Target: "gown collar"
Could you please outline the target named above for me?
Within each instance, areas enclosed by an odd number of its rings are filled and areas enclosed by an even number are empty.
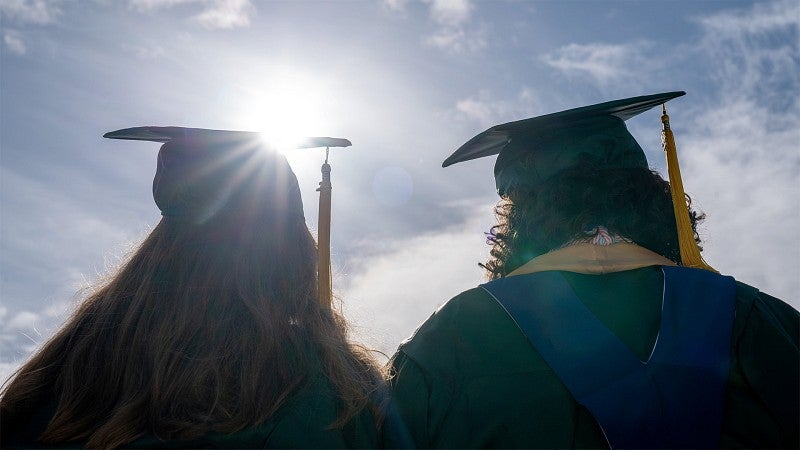
[[[598,275],[635,269],[650,266],[676,266],[675,262],[648,249],[629,242],[620,242],[609,245],[597,245],[589,243],[578,243],[561,248],[534,258],[510,273],[506,276],[513,276],[538,272],[555,270]]]

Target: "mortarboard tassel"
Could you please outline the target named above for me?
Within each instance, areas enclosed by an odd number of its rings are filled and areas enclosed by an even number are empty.
[[[678,236],[681,264],[688,267],[705,269],[716,273],[717,271],[707,264],[703,259],[695,240],[686,203],[686,198],[682,183],[674,137],[669,124],[669,117],[666,112],[665,105],[662,104],[662,113],[661,120],[663,125],[662,134],[662,144],[666,155],[668,172],[671,189],[671,193]]]
[[[318,284],[319,296],[321,304],[328,307],[331,305],[332,288],[331,287],[331,268],[330,243],[331,221],[331,208],[332,186],[330,178],[331,167],[328,163],[328,156],[329,148],[326,148],[326,157],[325,161],[321,167],[322,179],[317,190],[320,194],[319,199],[318,232]]]

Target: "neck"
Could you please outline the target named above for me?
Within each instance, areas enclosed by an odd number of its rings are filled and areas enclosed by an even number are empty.
[[[556,270],[596,275],[631,270],[643,267],[660,265],[667,266],[676,266],[674,262],[665,257],[630,242],[620,242],[603,245],[597,245],[586,242],[577,242],[532,259],[506,276],[513,276],[537,272]]]

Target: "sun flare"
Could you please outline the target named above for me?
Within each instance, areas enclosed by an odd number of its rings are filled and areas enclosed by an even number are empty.
[[[294,73],[288,73],[280,76],[267,78],[257,87],[245,89],[236,122],[241,128],[260,132],[265,140],[281,151],[293,149],[304,137],[317,136],[326,132],[330,126],[326,119],[325,106],[327,97],[318,80]]]

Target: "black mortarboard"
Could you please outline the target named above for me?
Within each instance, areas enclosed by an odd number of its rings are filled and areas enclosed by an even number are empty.
[[[563,169],[573,166],[583,160],[590,160],[602,168],[649,168],[644,152],[625,126],[625,120],[686,93],[679,91],[616,100],[503,124],[492,127],[469,140],[443,162],[443,167],[471,159],[498,154],[494,171],[498,192],[501,196],[512,186],[521,186],[535,187]]]
[[[197,222],[203,221],[222,211],[235,212],[230,208],[247,208],[248,202],[259,202],[260,207],[252,210],[265,209],[282,217],[303,220],[303,206],[297,179],[284,155],[266,143],[259,133],[235,131],[177,127],[155,127],[150,126],[123,129],[106,133],[104,137],[113,139],[140,140],[164,143],[159,150],[157,168],[153,183],[153,197],[163,216],[184,217]],[[295,148],[330,147],[350,146],[348,139],[317,137],[304,139]]]

